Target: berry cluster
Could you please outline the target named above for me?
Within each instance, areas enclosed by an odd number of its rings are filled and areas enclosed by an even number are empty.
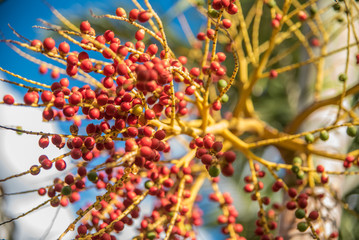
[[[289,233],[283,231],[287,225],[292,224],[299,234],[309,235],[315,239],[338,237],[338,229],[324,230],[325,217],[321,210],[327,196],[333,196],[328,175],[357,175],[344,171],[335,171],[312,160],[317,156],[339,161],[344,170],[351,170],[359,164],[357,150],[342,154],[319,149],[316,144],[317,140],[327,141],[332,130],[346,126],[347,135],[353,138],[357,136],[355,108],[345,109],[344,98],[359,92],[358,84],[347,90],[350,45],[327,53],[328,37],[314,2],[285,1],[280,7],[274,0],[256,1],[247,12],[243,10],[244,4],[231,0],[212,0],[206,5],[197,0],[196,8],[207,18],[206,29],[198,33],[187,56],[177,56],[170,46],[162,21],[147,0],[145,0],[146,10],[136,1],[136,8],[129,11],[118,7],[113,13],[99,16],[91,12],[93,19],[105,18],[126,23],[135,28],[133,39],[124,41],[114,28],[99,34],[89,19],[75,26],[57,11],[52,11],[63,22],[64,27],[47,24],[39,28],[55,32],[65,40],[61,42],[50,37],[26,41],[3,40],[11,46],[18,46],[53,59],[54,65],[31,57],[17,49],[24,57],[39,64],[39,73],[52,77],[50,85],[25,78],[0,67],[2,71],[25,82],[25,84],[4,79],[0,80],[27,89],[21,101],[10,94],[4,95],[1,104],[41,108],[43,121],[67,121],[69,128],[65,133],[34,132],[0,125],[0,128],[37,136],[39,147],[45,149],[51,145],[66,152],[54,158],[43,155],[25,172],[0,180],[1,182],[27,174],[36,175],[56,167],[57,173],[50,185],[39,188],[36,192],[45,199],[43,204],[21,215],[22,217],[48,203],[53,207],[63,207],[81,200],[82,193],[95,188],[98,196],[85,200],[90,203],[77,211],[78,217],[59,235],[60,240],[73,230],[75,239],[111,240],[123,237],[123,231],[133,226],[138,231],[132,239],[197,239],[198,228],[206,223],[206,213],[201,207],[203,186],[210,185],[212,190],[208,198],[219,210],[216,221],[226,239],[251,239],[255,237],[264,240],[289,238]],[[313,62],[317,70],[315,101],[279,131],[260,117],[252,98],[261,94],[262,78],[269,78],[267,85],[283,80],[283,74]],[[236,175],[237,171],[244,173],[244,195],[257,204],[254,231],[245,231],[237,210],[238,204],[229,192],[221,192],[221,178]],[[333,98],[320,100],[324,58],[340,51],[348,51],[346,70],[335,79],[343,86],[343,92]],[[339,107],[337,119],[332,125],[296,134],[303,121],[319,108],[333,104]],[[276,49],[293,34],[308,53],[309,59],[281,67],[282,60],[296,48]],[[274,145],[281,154],[281,162],[257,156],[262,152],[254,149]],[[348,5],[334,4],[334,11],[347,14],[347,21],[354,20]],[[265,29],[260,27],[261,23],[268,25],[271,32],[266,41],[259,41]],[[273,201],[272,196],[278,196],[277,191],[285,195],[283,205]],[[236,159],[244,160],[249,169],[238,169]],[[290,215],[293,221],[279,225],[282,215]],[[299,29],[306,23],[312,32],[307,36]],[[316,187],[326,189],[326,193],[318,193]],[[313,46],[322,49],[318,57]],[[75,166],[73,171],[68,168],[72,160]],[[180,145],[187,150],[179,151]],[[349,117],[353,120],[342,122]]]

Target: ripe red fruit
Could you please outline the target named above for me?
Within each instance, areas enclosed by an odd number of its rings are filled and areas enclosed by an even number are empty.
[[[141,11],[138,15],[138,21],[143,23],[148,21],[152,16],[152,14],[150,12],[146,11]]]
[[[221,165],[221,170],[223,175],[228,177],[233,175],[234,171],[234,169],[231,163],[227,163],[229,164],[226,164],[222,166]]]
[[[4,103],[10,105],[12,105],[14,102],[15,101],[13,96],[8,94],[4,96],[3,99]]]
[[[126,17],[126,11],[122,8],[117,8],[116,11],[116,15],[120,17]]]
[[[286,208],[289,210],[293,210],[297,208],[297,203],[294,201],[289,201],[288,203],[287,201]]]
[[[244,191],[248,193],[252,192],[254,189],[254,188],[253,184],[246,184],[244,187]]]
[[[155,116],[156,116],[154,111],[150,109],[146,109],[148,110],[145,110],[145,117],[147,120],[151,120],[155,118]]]
[[[219,111],[220,110],[222,106],[220,101],[215,101],[212,106],[212,109],[216,111]]]
[[[227,29],[231,27],[232,24],[230,20],[228,19],[223,19],[222,22],[222,26]]]
[[[149,45],[147,51],[145,51],[151,55],[155,55],[158,51],[158,48],[156,44],[153,44]]]
[[[79,148],[75,148],[71,150],[71,157],[74,159],[78,159],[82,157],[82,152]]]
[[[49,51],[53,49],[54,49],[55,45],[55,40],[51,38],[45,38],[43,42],[43,47],[44,45],[45,50]]]
[[[238,8],[234,3],[230,3],[230,4],[227,9],[227,12],[232,15],[236,14],[238,12]]]
[[[232,151],[228,151],[224,153],[223,156],[226,162],[230,163],[234,162],[236,158],[236,154]]]
[[[60,159],[55,162],[55,166],[58,171],[63,171],[66,167],[66,162],[62,159]]]
[[[194,93],[196,89],[196,87],[194,86],[188,86],[185,90],[185,94],[190,95],[194,94]]]
[[[36,39],[35,39],[31,41],[31,46],[38,48],[41,48],[42,46],[42,42],[40,40]]]
[[[211,165],[212,161],[212,156],[209,154],[205,154],[201,156],[201,160],[203,164],[207,165]]]
[[[318,211],[312,211],[311,213],[310,211],[309,217],[310,219],[314,221],[314,220],[318,219],[319,215]]]
[[[137,9],[132,9],[129,13],[129,18],[131,21],[135,21],[138,17],[139,13],[139,10]]]
[[[318,165],[316,169],[317,172],[320,173],[324,172],[325,169],[323,165]]]
[[[92,71],[93,66],[92,62],[88,59],[86,59],[82,61],[80,65],[80,68],[84,71],[88,73]]]
[[[81,32],[86,33],[88,33],[90,31],[91,27],[90,23],[87,21],[83,21],[82,23],[81,21],[80,28]]]
[[[197,39],[201,41],[203,41],[207,38],[206,37],[205,33],[201,32],[197,34]]]
[[[140,30],[136,31],[135,36],[136,40],[139,41],[143,40],[145,36],[145,31],[142,29],[138,29]]]
[[[111,42],[115,35],[114,36],[114,32],[110,30],[106,30],[104,34],[105,35],[103,35],[107,42]]]
[[[272,27],[274,28],[278,28],[280,25],[280,21],[279,20],[275,18],[276,19],[272,19],[271,24]]]
[[[155,138],[159,140],[163,140],[166,136],[166,132],[163,130],[158,130],[154,135]]]
[[[112,76],[115,72],[115,67],[112,65],[109,64],[105,66],[103,70],[103,74],[108,77]]]
[[[65,54],[69,53],[70,49],[70,46],[67,42],[63,42],[59,44],[58,51],[59,49],[60,54],[67,55]]]
[[[116,222],[115,222],[113,226],[114,226],[115,231],[117,231],[118,232],[123,230],[124,228],[124,223],[122,221],[118,221]]]
[[[270,70],[269,77],[273,79],[277,77],[278,76],[278,72],[275,70]]]
[[[128,53],[128,48],[125,46],[119,46],[117,50],[117,54],[119,54],[123,56],[124,57],[126,57]]]
[[[303,11],[299,11],[298,13],[298,17],[300,21],[305,21],[307,18],[307,14]]]
[[[151,156],[153,152],[151,148],[147,146],[143,146],[142,148],[141,146],[140,152],[141,156],[146,158],[146,159],[150,157]]]
[[[46,170],[50,169],[52,166],[52,161],[48,159],[44,159],[41,163],[41,166]]]
[[[39,146],[42,148],[46,148],[49,144],[49,140],[48,136],[44,136],[46,135],[42,136],[39,140]]]
[[[78,93],[80,92],[75,92],[71,95],[70,95],[69,99],[69,103],[72,105],[76,105],[80,103],[82,100],[82,94]]]
[[[37,103],[38,101],[38,97],[36,93],[34,92],[27,92],[24,96],[24,100],[25,104],[30,105],[34,103]]]
[[[209,39],[213,39],[215,34],[215,30],[213,29],[208,29],[207,32],[207,36]]]
[[[77,229],[78,234],[81,235],[85,235],[87,232],[87,227],[84,225],[80,225]]]
[[[79,61],[77,56],[75,55],[69,55],[66,60],[68,65],[72,66],[77,65],[78,61]]]

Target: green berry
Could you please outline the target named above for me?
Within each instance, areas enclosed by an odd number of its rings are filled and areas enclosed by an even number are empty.
[[[297,229],[301,232],[305,232],[308,228],[309,227],[307,223],[308,222],[301,222],[297,224]]]
[[[293,173],[298,173],[300,170],[299,166],[295,165],[293,165],[291,169]]]
[[[272,8],[277,5],[276,4],[275,0],[271,0],[267,3],[269,8]]]
[[[320,139],[323,141],[325,141],[329,139],[329,133],[325,130],[324,130],[320,132]]]
[[[154,183],[150,180],[149,180],[145,182],[145,188],[148,189],[150,189],[153,185],[154,187]]]
[[[208,12],[209,16],[213,18],[218,18],[219,16],[219,12],[214,9],[210,9]]]
[[[343,82],[347,80],[348,78],[346,74],[343,73],[339,75],[339,81]]]
[[[304,171],[300,170],[297,174],[297,178],[300,179],[304,179],[305,175]]]
[[[146,236],[147,238],[151,240],[155,238],[156,238],[156,233],[153,231],[149,232],[146,234]]]
[[[299,157],[294,157],[293,160],[293,164],[299,166],[303,165],[302,164],[302,159]]]
[[[216,165],[215,167],[214,165],[210,167],[208,171],[210,176],[212,177],[216,177],[219,176],[220,172],[220,170]]]
[[[300,209],[300,208],[296,210],[295,213],[296,218],[301,219],[305,217],[305,210],[304,209]]]
[[[94,171],[92,171],[87,174],[87,178],[92,182],[95,182],[98,178],[98,176],[96,172]]]
[[[351,137],[355,137],[357,133],[357,130],[355,126],[348,126],[347,129],[346,134],[347,132],[347,135]]]
[[[314,141],[314,136],[310,133],[309,133],[305,135],[305,141],[308,143],[313,143]]]
[[[228,102],[229,98],[227,94],[224,94],[221,99],[221,102],[225,103]]]
[[[222,79],[220,79],[217,84],[218,88],[221,89],[225,88],[228,84],[226,80]]]
[[[64,186],[61,191],[62,195],[66,195],[66,196],[71,194],[72,192],[72,190],[70,186]]]

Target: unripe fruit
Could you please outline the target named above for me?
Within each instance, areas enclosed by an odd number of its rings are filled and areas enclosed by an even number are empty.
[[[346,131],[347,135],[351,137],[355,137],[357,133],[357,128],[354,126],[348,126]]]
[[[305,216],[305,210],[303,209],[297,209],[295,212],[295,214],[296,218],[301,219],[303,219]]]
[[[229,96],[227,94],[223,94],[222,99],[221,97],[221,102],[225,103],[229,101]]]
[[[218,18],[219,16],[219,12],[214,9],[209,9],[208,14],[210,17],[214,18]]]
[[[217,84],[217,85],[219,89],[223,89],[223,88],[227,87],[228,84],[226,80],[222,79],[220,79]]]
[[[94,182],[98,180],[98,176],[96,172],[94,171],[92,171],[87,174],[87,178],[92,182]]]
[[[293,160],[293,164],[299,166],[303,165],[302,164],[302,159],[299,157],[294,157]]]
[[[305,222],[301,222],[297,224],[297,228],[300,232],[304,232],[308,229],[309,225]]]
[[[325,130],[324,130],[320,132],[320,139],[323,141],[325,141],[329,139],[329,133]]]
[[[343,82],[347,80],[348,78],[346,74],[343,73],[339,75],[339,78],[338,76],[339,81]]]
[[[71,187],[69,186],[64,186],[61,191],[61,194],[64,195],[68,196],[69,195],[72,193]]]
[[[314,136],[310,133],[309,133],[305,135],[305,141],[308,143],[313,143],[314,141]]]
[[[209,174],[211,177],[215,177],[219,176],[220,172],[220,169],[216,166],[215,165],[211,166],[208,170]]]

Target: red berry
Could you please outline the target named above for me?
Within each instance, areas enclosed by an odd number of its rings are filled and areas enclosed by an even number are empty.
[[[142,29],[138,29],[140,30],[136,31],[135,36],[136,40],[139,41],[143,40],[145,36],[145,31]]]
[[[66,55],[68,52],[69,54],[70,49],[70,45],[66,42],[62,42],[61,44],[60,42],[58,49],[61,54]]]
[[[15,101],[13,96],[8,94],[4,96],[3,99],[4,103],[10,105],[12,105],[14,102]]]
[[[222,26],[227,29],[231,27],[232,24],[230,20],[228,19],[223,19],[222,22]]]
[[[43,45],[45,49],[45,50],[49,51],[53,49],[54,49],[55,45],[55,43],[54,39],[50,38],[46,38],[45,40],[44,38]]]
[[[138,17],[139,13],[139,10],[137,9],[132,9],[129,13],[129,18],[131,21],[135,21]]]
[[[152,16],[152,14],[150,12],[146,11],[141,11],[138,16],[138,21],[143,23],[148,21]]]
[[[83,21],[82,23],[81,21],[80,28],[81,32],[86,33],[88,33],[90,31],[91,27],[90,23],[87,21]]]
[[[116,15],[120,17],[126,17],[126,11],[122,8],[117,8],[116,11]]]
[[[63,171],[66,167],[66,162],[62,159],[60,159],[55,162],[55,166],[58,171]]]
[[[80,68],[84,71],[88,73],[92,71],[93,66],[92,62],[88,59],[86,59],[82,61],[80,65]]]

